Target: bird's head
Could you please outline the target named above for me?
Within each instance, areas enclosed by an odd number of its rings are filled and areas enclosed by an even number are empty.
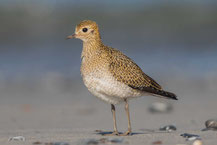
[[[76,38],[80,39],[85,42],[93,40],[97,40],[98,38],[100,41],[100,36],[98,26],[96,23],[96,22],[89,20],[85,20],[81,22],[76,26],[75,31],[75,33],[74,34],[67,37],[66,39]]]

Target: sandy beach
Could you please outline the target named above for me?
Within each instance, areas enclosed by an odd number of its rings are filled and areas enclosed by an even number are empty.
[[[1,118],[0,123],[0,144],[32,144],[37,142],[42,144],[59,142],[78,145],[87,145],[89,140],[98,141],[105,138],[109,140],[118,140],[117,144],[129,144],[136,145],[145,144],[150,145],[157,141],[157,143],[168,145],[175,145],[182,144],[191,145],[193,141],[187,141],[180,135],[184,133],[199,135],[205,145],[214,145],[216,142],[217,131],[201,131],[205,126],[205,121],[216,117],[216,112],[217,108],[216,103],[216,91],[214,88],[208,87],[201,91],[198,90],[198,85],[191,86],[192,82],[187,80],[182,80],[171,79],[174,81],[169,81],[168,84],[174,84],[175,81],[177,85],[171,85],[170,89],[176,91],[179,97],[179,101],[174,101],[161,99],[147,96],[136,99],[130,101],[130,108],[133,131],[133,135],[125,137],[114,136],[112,137],[103,136],[98,132],[108,132],[113,130],[112,116],[110,110],[110,105],[103,102],[90,94],[80,80],[77,80],[77,85],[64,92],[55,88],[54,82],[46,84],[50,87],[49,92],[43,90],[44,86],[37,93],[25,91],[25,94],[20,94],[16,87],[16,95],[11,87],[11,92],[1,90],[5,97],[2,100],[0,108],[0,114]],[[127,128],[127,122],[123,104],[121,104],[116,107],[117,113],[117,118],[118,128],[120,132],[124,132]],[[173,107],[172,111],[167,113],[151,113],[148,108],[155,102],[169,103]],[[170,132],[163,131],[159,131],[159,128],[166,125],[174,125],[178,130]],[[25,141],[8,141],[9,137],[20,136],[25,137]],[[215,86],[216,80],[214,75],[210,83],[209,79],[204,82],[210,86]],[[184,92],[180,89],[177,88],[187,89]],[[39,95],[41,98],[34,98]],[[22,89],[26,88],[25,84]],[[109,145],[110,142],[104,143]],[[13,94],[13,98],[9,96]],[[204,94],[210,94],[207,96]],[[104,144],[99,142],[98,144]]]

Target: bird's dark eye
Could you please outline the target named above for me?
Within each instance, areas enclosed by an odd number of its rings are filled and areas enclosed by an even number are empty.
[[[87,28],[83,28],[82,30],[83,32],[87,32],[89,30]]]

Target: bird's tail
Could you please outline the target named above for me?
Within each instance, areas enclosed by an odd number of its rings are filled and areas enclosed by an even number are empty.
[[[154,96],[161,97],[168,99],[178,100],[177,96],[173,93],[169,92],[159,89],[157,89],[153,87],[136,87],[130,86],[131,88],[136,89],[141,91],[145,91],[145,92],[150,94]]]

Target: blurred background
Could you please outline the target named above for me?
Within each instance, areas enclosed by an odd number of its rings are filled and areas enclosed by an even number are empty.
[[[173,123],[178,120],[181,121],[178,125],[183,127],[193,122],[202,123],[206,117],[216,117],[217,87],[217,2],[213,0],[196,0],[170,1],[136,0],[132,1],[128,0],[115,0],[105,1],[95,0],[91,1],[83,0],[80,1],[64,0],[59,1],[55,0],[0,0],[0,7],[0,114],[1,118],[0,123],[0,129],[13,129],[34,128],[73,127],[77,128],[86,126],[95,128],[95,126],[112,128],[112,119],[110,116],[110,106],[105,104],[91,95],[85,87],[80,76],[80,56],[82,49],[82,42],[79,40],[65,40],[65,37],[73,33],[76,25],[81,21],[87,19],[93,20],[98,23],[103,41],[107,45],[117,48],[133,59],[143,70],[146,73],[153,78],[163,86],[165,90],[172,91],[178,95],[179,101],[166,101],[173,105],[175,113],[163,115],[152,115],[147,108],[152,102],[161,101],[165,102],[165,100],[159,100],[153,97],[145,97],[132,101],[132,115],[134,119],[134,126],[138,128],[153,127],[157,124],[160,125],[164,123]],[[125,113],[119,113],[119,120],[125,122]],[[189,116],[189,121],[183,120],[183,116]],[[153,120],[162,120],[162,122],[157,122],[153,125]],[[108,117],[103,117],[105,113]]]

